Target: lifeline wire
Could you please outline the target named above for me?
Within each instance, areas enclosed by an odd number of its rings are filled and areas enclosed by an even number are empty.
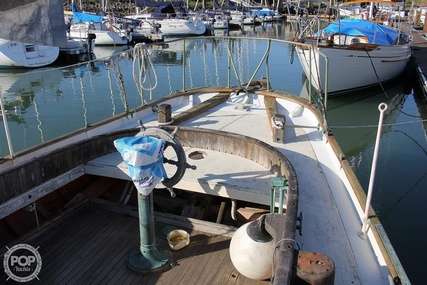
[[[369,128],[373,127],[377,128],[379,126],[377,125],[360,125],[358,126],[330,126],[331,130],[332,128],[336,129],[353,128]],[[426,122],[427,122],[427,118],[426,120],[419,120],[415,121],[398,123],[392,124],[383,124],[383,126],[394,126],[412,124]]]

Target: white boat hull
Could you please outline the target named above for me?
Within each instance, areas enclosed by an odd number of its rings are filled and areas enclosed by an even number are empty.
[[[163,19],[161,20],[156,20],[155,22],[160,25],[159,31],[164,35],[203,35],[206,31],[206,25],[202,21],[198,19],[194,20],[190,19]]]
[[[229,27],[229,21],[224,19],[218,18],[220,19],[215,19],[215,21],[213,25],[214,29],[228,29]]]
[[[25,43],[0,39],[0,68],[9,68],[24,67],[35,68],[44,66],[48,65],[52,63],[58,58],[59,54],[59,47]]]
[[[98,45],[125,45],[129,43],[129,39],[128,39],[127,35],[121,35],[112,31],[90,31],[90,32],[95,34],[96,35],[95,44]]]
[[[108,45],[127,45],[132,39],[132,35],[128,34],[126,30],[122,30],[112,26],[108,29],[99,28],[95,28],[94,24],[101,24],[99,23],[90,24],[86,23],[80,23],[71,26],[70,29],[69,37],[75,39],[87,39],[88,34],[94,34],[96,38],[95,39],[95,45],[99,46],[101,45],[105,46]]]
[[[364,88],[391,80],[402,74],[412,54],[412,50],[410,45],[392,45],[388,46],[380,46],[372,51],[368,51],[361,49],[356,50],[344,48],[326,47],[319,47],[312,49],[311,54],[309,49],[304,49],[297,45],[296,52],[307,78],[311,79],[312,85],[319,91],[330,94],[335,93],[340,93],[360,88]],[[328,84],[326,89],[325,81],[326,73],[325,66],[326,62],[324,57],[320,53],[328,58],[329,69],[328,76]]]

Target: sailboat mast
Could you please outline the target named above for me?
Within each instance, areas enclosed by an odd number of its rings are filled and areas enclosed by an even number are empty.
[[[374,18],[373,12],[374,10],[374,2],[370,2],[369,17],[368,19],[371,20]]]

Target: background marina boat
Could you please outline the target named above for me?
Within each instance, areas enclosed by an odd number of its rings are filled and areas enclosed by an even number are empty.
[[[73,19],[69,31],[69,38],[75,39],[86,40],[90,34],[95,35],[95,45],[128,45],[132,40],[132,34],[125,28],[121,27],[121,23],[116,23],[114,19],[109,16],[105,16],[94,14],[79,12],[73,2],[72,4]]]
[[[324,271],[327,264],[326,277],[338,284],[387,284],[391,278],[409,284],[378,219],[371,218],[365,235],[358,236],[362,228],[366,196],[328,127],[320,107],[316,107],[315,103],[274,88],[275,82],[279,85],[286,73],[295,74],[291,69],[281,72],[280,79],[249,80],[247,84],[242,81],[244,71],[227,72],[227,68],[246,67],[251,71],[247,76],[251,79],[257,76],[261,66],[274,70],[284,67],[283,60],[267,64],[263,55],[283,54],[283,44],[293,44],[284,40],[244,39],[261,43],[256,49],[262,61],[253,62],[250,66],[233,64],[227,61],[239,61],[249,44],[230,43],[234,40],[198,39],[194,41],[192,57],[184,57],[185,64],[177,64],[185,74],[176,77],[189,79],[182,82],[182,90],[138,107],[130,114],[126,112],[63,137],[21,153],[2,161],[0,176],[2,189],[8,189],[1,199],[2,215],[18,227],[19,217],[9,215],[22,208],[19,213],[26,223],[32,217],[32,227],[37,229],[37,222],[47,221],[51,214],[66,207],[71,215],[61,214],[69,220],[66,226],[58,219],[50,224],[61,230],[52,231],[46,223],[35,236],[30,235],[19,241],[39,246],[44,268],[37,277],[46,282],[64,282],[68,280],[87,282],[108,282],[112,276],[123,276],[137,282],[144,282],[149,278],[154,282],[167,279],[191,283],[192,278],[203,278],[208,284],[222,284],[230,278],[237,282],[261,284],[269,283],[265,279],[274,275],[273,284],[291,284],[293,278],[306,278],[305,273],[313,278],[313,269],[302,264],[296,270],[295,257],[307,258],[308,263]],[[136,217],[144,199],[134,191],[129,198],[120,199],[128,193],[129,167],[114,148],[113,141],[118,138],[132,137],[139,132],[143,135],[159,136],[170,143],[164,154],[172,164],[165,166],[168,177],[178,183],[170,185],[178,200],[166,200],[160,205],[172,205],[171,201],[179,201],[185,204],[189,194],[200,195],[208,200],[225,202],[226,212],[233,216],[231,205],[235,202],[243,214],[247,202],[257,204],[257,209],[269,211],[269,205],[273,205],[274,213],[267,214],[265,219],[257,220],[273,238],[269,253],[277,249],[278,267],[270,263],[262,277],[252,275],[235,260],[233,252],[243,255],[253,248],[241,249],[231,246],[236,235],[250,225],[244,220],[230,225],[223,225],[193,217],[154,213],[157,229],[155,238],[145,245],[152,246],[151,241],[158,241],[157,246],[168,245],[162,236],[171,230],[170,226],[185,228],[191,235],[189,246],[170,254],[172,258],[159,260],[159,266],[166,270],[147,273],[129,254],[134,247],[137,253],[143,236],[152,238],[151,234],[138,236],[138,220],[129,217]],[[206,76],[195,82],[191,76],[193,57],[218,57],[214,59],[228,62],[225,71],[218,70],[218,74],[226,77],[224,86],[215,83],[206,85]],[[111,245],[107,241],[100,243],[100,235],[108,235],[118,225],[127,225],[116,230],[124,234],[115,237]],[[59,199],[60,192],[75,198],[67,201],[55,209],[47,206],[49,202]],[[21,183],[9,184],[23,171],[35,174]],[[134,56],[136,64],[146,62],[148,53],[136,52]],[[286,195],[271,204],[272,187]],[[155,189],[152,198],[169,196],[169,191]],[[203,247],[208,257],[217,256],[222,262],[214,262],[217,258],[203,258],[200,251]],[[56,253],[67,245],[66,259]],[[90,207],[87,199],[73,191],[84,189],[81,194],[91,197]],[[191,213],[209,207],[193,205]],[[122,185],[113,190],[107,192],[105,185]],[[205,74],[215,74],[215,68],[225,65],[214,65]],[[126,264],[135,271],[145,271],[142,275],[126,268]],[[91,179],[104,181],[101,187]],[[59,246],[47,246],[54,239]],[[212,53],[203,53],[203,49],[216,51]],[[195,88],[185,88],[186,84],[193,84]],[[82,264],[81,253],[88,263]],[[72,210],[75,204],[81,214]],[[297,227],[302,230],[301,235],[296,234]],[[138,129],[138,120],[145,126]],[[259,268],[259,262],[255,262],[254,268]],[[134,85],[142,86],[137,79]],[[371,210],[370,217],[375,217],[375,213]],[[14,244],[12,237],[7,244]],[[108,274],[102,273],[108,267]],[[215,267],[217,274],[211,274]]]
[[[2,39],[0,39],[0,68],[20,68],[24,67],[29,68],[34,68],[46,66],[51,64],[56,61],[59,55],[59,47],[55,46],[51,46],[35,44],[26,43]]]
[[[237,11],[231,11],[230,14],[231,20],[230,18],[229,24],[231,24],[231,27],[236,27],[236,26],[240,27],[245,26],[251,26],[255,25],[255,17],[252,16],[249,12]]]
[[[206,31],[206,26],[201,19],[189,17],[188,19],[179,19],[181,18],[156,20],[155,23],[161,25],[159,29],[162,34],[166,36],[192,36],[203,35]]]
[[[324,29],[320,28],[320,21],[314,18],[308,26],[300,24],[302,31],[297,35],[298,41],[308,43],[315,47],[312,51],[296,45],[296,53],[308,78],[319,93],[337,94],[377,85],[391,80],[402,74],[412,55],[412,44],[411,37],[408,33],[396,30],[380,24],[360,19],[342,19],[330,24]],[[325,64],[329,64],[329,73],[325,74]],[[307,27],[318,27],[318,31],[305,28]]]
[[[137,43],[138,42],[150,42],[154,41],[155,42],[164,40],[164,36],[160,30],[159,31],[160,25],[150,20],[138,20],[131,30],[132,38],[133,41]]]
[[[213,27],[215,29],[228,29],[229,27],[229,19],[228,17],[224,15],[219,15],[219,14],[214,16]]]
[[[274,16],[277,14],[275,10],[272,10],[266,7],[262,7],[261,9],[251,9],[251,11],[252,15],[259,19],[262,22],[271,22],[274,20]]]
[[[142,26],[150,28],[154,27],[164,36],[195,36],[204,34],[206,31],[206,25],[198,15],[189,15],[184,8],[182,0],[169,3],[151,1],[147,0],[139,0],[135,2],[136,9],[136,13],[132,15],[128,15],[124,18],[142,22]],[[142,7],[144,12],[140,12]],[[179,12],[175,11],[179,9]]]
[[[59,55],[58,62],[68,62],[72,63],[79,62],[84,62],[89,60],[95,47],[95,36],[90,33],[86,39],[76,39],[68,38],[65,47],[61,47]]]
[[[95,46],[122,45],[127,45],[131,42],[132,38],[132,34],[125,29],[122,29],[107,21],[101,22],[94,22],[76,23],[71,25],[70,28],[69,37],[72,39],[77,39],[85,41],[90,33],[95,35]]]
[[[30,68],[46,66],[54,62],[58,59],[60,48],[66,46],[66,36],[62,2],[48,3],[38,3],[33,5],[14,2],[2,2],[0,5],[0,20],[2,27],[0,34],[0,50],[0,64],[2,68],[17,67],[21,67]]]

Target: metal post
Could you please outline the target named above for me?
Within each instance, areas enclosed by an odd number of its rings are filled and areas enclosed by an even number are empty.
[[[280,187],[279,190],[279,205],[278,212],[279,214],[283,214],[283,205],[284,193],[285,189],[282,187]]]
[[[140,231],[140,249],[130,254],[128,258],[128,265],[131,269],[141,273],[151,273],[161,269],[168,265],[170,257],[169,250],[156,246],[155,241],[154,215],[153,194],[152,191],[150,194],[146,196],[138,193],[138,207]]]
[[[0,109],[2,113],[4,128],[7,141],[9,150],[10,156],[12,159],[14,157],[13,153],[13,149],[11,140],[8,126],[7,119],[6,111],[4,106],[3,101],[1,89],[0,90]]]
[[[309,52],[309,63],[310,77],[309,75],[308,80],[309,81],[308,88],[309,102],[311,105],[312,95],[312,77],[312,63],[311,56],[313,47],[311,46],[310,45]],[[295,46],[294,48],[296,48]]]
[[[270,193],[270,213],[274,213],[275,211],[275,201],[276,191],[276,187],[272,186],[270,190],[271,190]]]
[[[185,45],[186,43],[184,38],[183,43],[183,48],[182,55],[183,67],[182,78],[183,90],[186,90],[186,86],[185,81],[186,80],[185,75],[185,65],[186,67],[185,54],[186,50],[185,49]]]
[[[231,41],[229,37],[227,44],[228,57],[227,66],[227,87],[230,88],[231,86],[231,59],[229,54],[230,52],[230,47]]]
[[[324,95],[324,103],[325,111],[327,110],[327,106],[328,92],[329,72],[329,58],[327,57],[325,57],[325,78]]]
[[[384,113],[387,108],[387,104],[381,103],[378,107],[380,114],[377,134],[373,157],[369,185],[364,215],[362,229],[359,235],[362,239],[366,239],[366,234],[369,222],[369,213],[372,196],[374,181],[375,177],[376,167],[377,160],[379,147],[381,136],[383,120]]]
[[[270,213],[274,213],[275,211],[275,204],[277,189],[279,192],[278,213],[283,215],[283,207],[285,196],[287,193],[288,187],[286,178],[282,177],[271,177],[270,180],[270,187],[271,185],[270,192]]]

